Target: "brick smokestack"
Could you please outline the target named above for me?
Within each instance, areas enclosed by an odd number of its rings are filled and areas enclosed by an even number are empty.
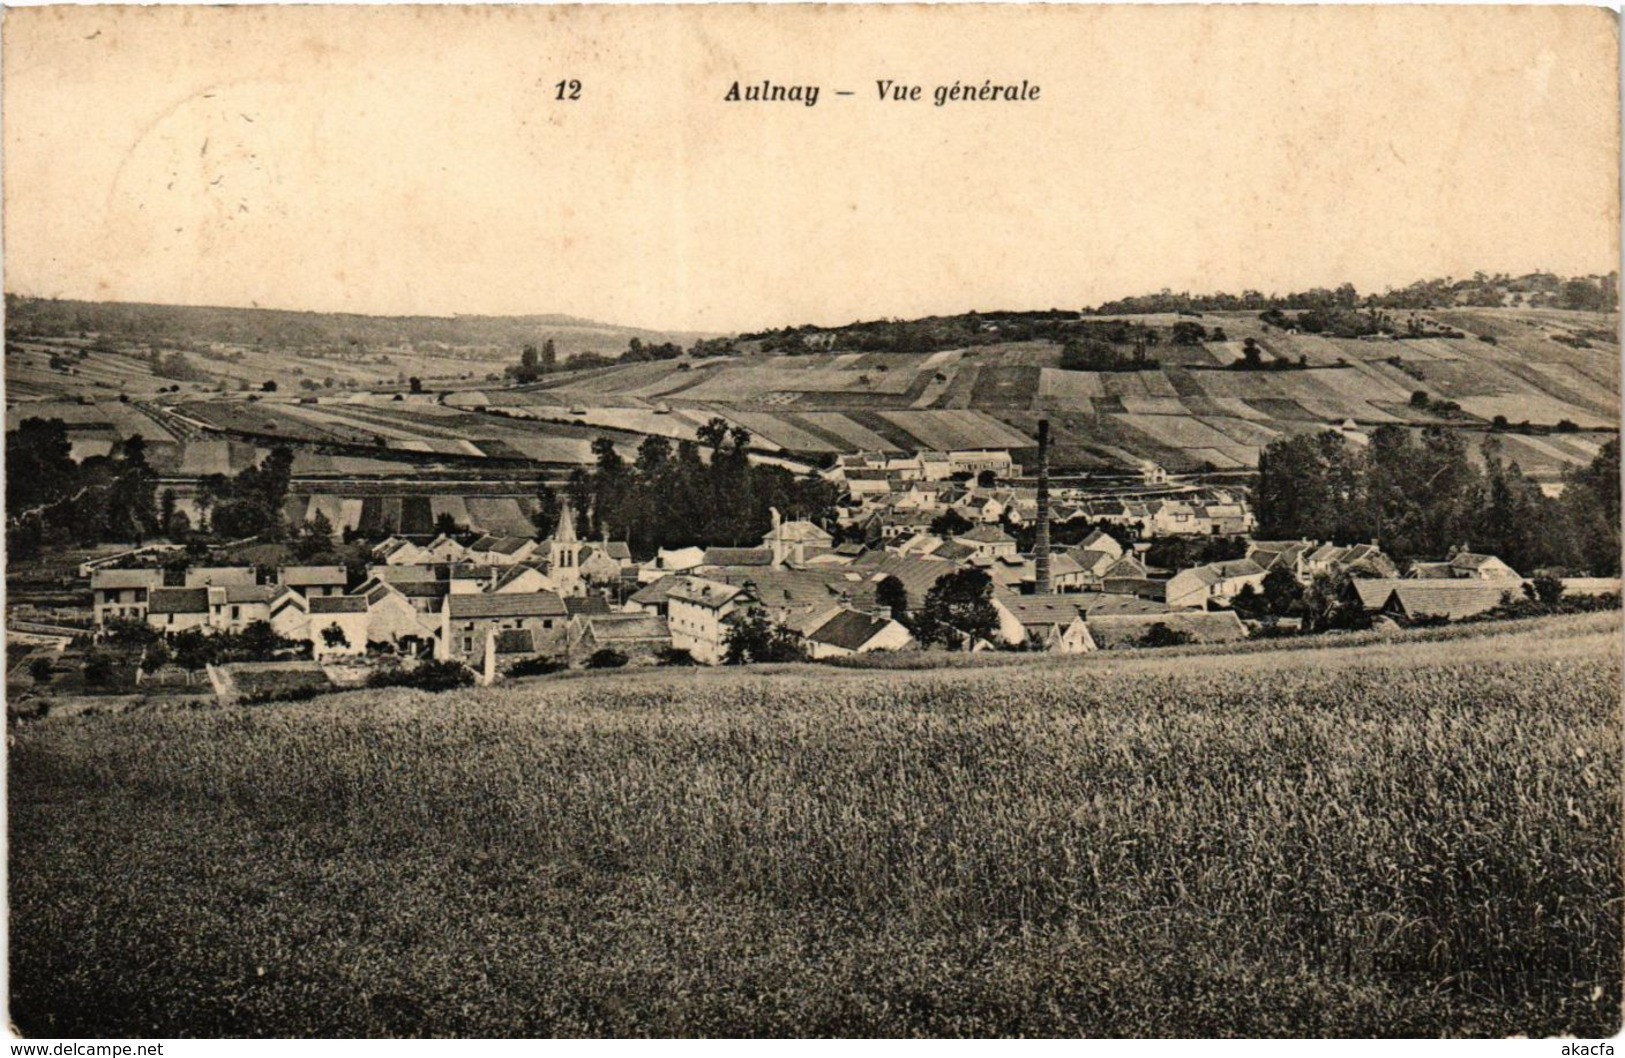
[[[1049,442],[1049,422],[1045,419],[1038,422],[1038,452],[1037,527],[1035,545],[1035,591],[1040,594],[1050,594],[1052,589],[1050,542],[1050,515],[1048,454]]]

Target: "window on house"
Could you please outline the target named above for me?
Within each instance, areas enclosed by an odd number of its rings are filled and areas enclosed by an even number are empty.
[[[231,619],[235,621],[240,619],[241,615],[240,606],[234,605],[232,607]]]
[[[465,636],[463,639],[463,644],[462,648],[465,653],[473,653],[473,637],[469,636]]]

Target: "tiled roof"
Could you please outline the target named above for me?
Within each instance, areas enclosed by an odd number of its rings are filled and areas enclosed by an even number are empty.
[[[283,568],[280,572],[281,582],[291,586],[343,586],[347,580],[347,572],[343,566],[296,566]]]
[[[1441,581],[1425,580],[1400,581],[1393,589],[1387,607],[1396,605],[1410,618],[1427,616],[1459,619],[1483,613],[1501,604],[1504,596],[1509,595],[1515,600],[1522,596],[1520,585],[1509,580],[1492,581],[1466,580]]]
[[[171,614],[207,614],[209,606],[209,595],[207,587],[177,588],[167,588],[159,587],[151,590],[149,597],[149,613],[158,615]]]
[[[772,550],[764,548],[712,547],[705,551],[702,564],[710,566],[770,566],[773,560]]]
[[[820,643],[854,651],[858,650],[890,625],[889,619],[849,609],[839,609],[829,618],[805,634],[807,639]]]
[[[564,598],[564,603],[568,612],[571,616],[594,615],[606,615],[611,612],[608,603],[602,596],[594,595],[586,596],[569,596]]]
[[[995,596],[995,602],[1009,612],[1022,626],[1038,626],[1067,625],[1080,616],[1081,596],[1076,594],[1016,595],[1002,593]]]
[[[120,589],[141,588],[155,589],[163,587],[164,573],[162,569],[104,569],[92,571],[91,582],[93,589]]]
[[[338,596],[315,597],[308,600],[309,610],[311,615],[349,613],[364,613],[368,608],[368,601],[365,597],[342,595]]]
[[[695,577],[679,577],[673,579],[677,582],[667,588],[667,598],[712,608],[719,608],[740,594],[741,588],[726,583]]]
[[[473,594],[451,594],[446,597],[451,619],[470,619],[521,616],[567,616],[568,612],[562,599],[552,591],[535,593]]]
[[[670,632],[666,619],[648,614],[608,614],[586,618],[588,626],[597,642],[625,642],[670,641]]]

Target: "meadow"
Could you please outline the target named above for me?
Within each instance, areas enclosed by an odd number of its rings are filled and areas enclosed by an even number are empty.
[[[882,673],[824,667],[599,674],[448,694],[362,691],[307,704],[47,720],[13,727],[10,750],[11,1017],[25,1035],[601,1035],[1608,1036],[1620,1028],[1620,621],[1608,613],[1302,649],[1022,659],[1007,666]]]

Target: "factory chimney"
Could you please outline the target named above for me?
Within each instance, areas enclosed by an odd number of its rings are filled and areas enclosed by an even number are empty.
[[[1050,541],[1050,515],[1048,454],[1049,444],[1049,422],[1045,419],[1038,422],[1037,527],[1035,545],[1035,593],[1048,594],[1052,592]]]

